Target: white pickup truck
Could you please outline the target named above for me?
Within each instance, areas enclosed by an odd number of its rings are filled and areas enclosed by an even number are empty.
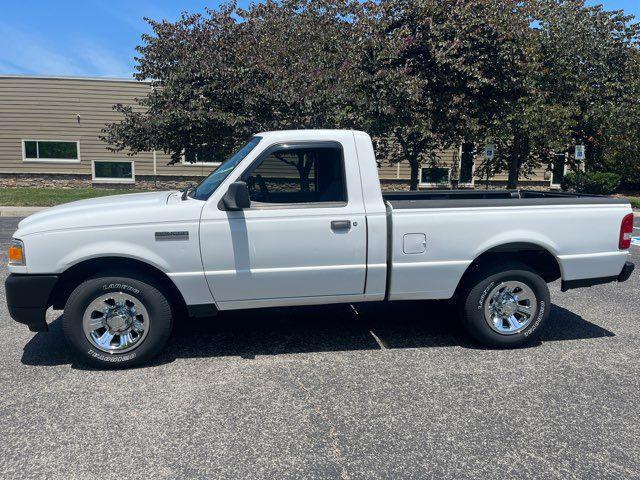
[[[21,221],[9,247],[9,276],[6,281],[7,301],[11,316],[34,331],[46,331],[46,309],[64,309],[63,329],[70,345],[85,360],[101,366],[130,366],[147,361],[164,347],[175,319],[191,316],[214,316],[218,311],[262,307],[455,298],[468,331],[482,344],[493,347],[521,346],[536,338],[549,315],[550,299],[547,283],[561,278],[563,290],[614,281],[625,281],[635,266],[627,261],[633,222],[631,206],[623,199],[529,191],[435,191],[382,193],[371,138],[365,132],[312,130],[259,133],[193,189],[122,195],[74,202],[46,210]]]

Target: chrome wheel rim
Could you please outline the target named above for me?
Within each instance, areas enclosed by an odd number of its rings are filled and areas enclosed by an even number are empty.
[[[499,284],[492,289],[485,299],[484,308],[484,313],[485,319],[489,326],[496,332],[503,335],[513,335],[522,332],[531,322],[537,310],[538,302],[535,294],[531,288],[523,282],[515,281],[507,281]]]
[[[149,330],[149,316],[146,308],[140,300],[126,293],[120,292],[111,292],[102,295],[93,300],[86,308],[83,317],[83,327],[86,338],[93,346],[103,352],[110,353],[122,353],[130,351],[140,345],[144,340]]]

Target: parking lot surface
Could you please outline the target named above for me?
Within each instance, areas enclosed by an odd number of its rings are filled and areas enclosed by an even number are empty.
[[[629,281],[562,293],[557,282],[551,286],[553,304],[549,324],[539,344],[527,349],[499,351],[479,348],[463,334],[447,302],[418,302],[372,306],[277,309],[222,314],[218,317],[179,324],[164,354],[149,367],[123,371],[97,371],[84,368],[70,357],[61,330],[60,312],[49,312],[50,332],[33,334],[8,316],[2,287],[0,297],[0,478],[91,478],[376,479],[494,479],[517,478],[572,479],[640,479],[640,283],[637,269]],[[1,281],[6,277],[6,245],[19,219],[0,217]],[[632,260],[640,266],[640,247],[632,247]]]

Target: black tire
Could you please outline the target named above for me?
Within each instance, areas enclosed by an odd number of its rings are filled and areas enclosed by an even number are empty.
[[[550,310],[550,295],[546,282],[536,272],[526,265],[512,262],[503,262],[484,267],[470,277],[465,283],[460,304],[462,321],[466,329],[480,344],[493,348],[515,348],[532,344],[538,339],[548,318]],[[537,305],[528,325],[522,329],[510,334],[499,333],[493,329],[485,318],[485,304],[490,300],[488,296],[496,286],[509,281],[522,282],[532,290],[536,297]]]
[[[172,330],[173,318],[171,306],[162,290],[151,278],[137,279],[126,276],[110,276],[96,277],[87,280],[76,287],[67,300],[63,316],[63,332],[68,342],[82,362],[101,368],[127,368],[143,364],[153,358],[164,348]],[[85,334],[83,326],[83,316],[88,306],[96,299],[109,292],[128,294],[138,300],[148,312],[147,333],[133,348],[123,353],[109,353],[102,351],[91,343]]]

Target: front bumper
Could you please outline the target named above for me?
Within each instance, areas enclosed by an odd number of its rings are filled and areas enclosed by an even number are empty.
[[[47,331],[48,327],[45,319],[46,311],[50,304],[49,300],[53,289],[58,279],[58,276],[52,275],[36,275],[10,274],[5,281],[6,299],[9,312],[12,318],[16,321],[27,325],[31,331]]]
[[[624,282],[628,280],[632,274],[635,268],[635,264],[627,260],[621,272],[618,276],[584,279],[565,281],[564,279],[561,283],[561,288],[562,292],[572,289],[587,287],[614,282]]]

